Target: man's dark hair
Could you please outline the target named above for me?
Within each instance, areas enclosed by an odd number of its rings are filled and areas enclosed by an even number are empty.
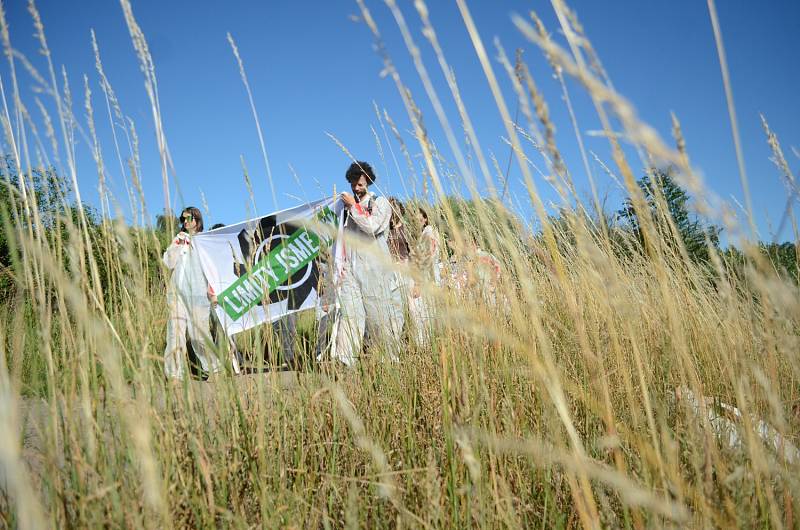
[[[180,226],[183,226],[183,217],[186,213],[190,214],[197,223],[196,226],[196,232],[199,233],[203,231],[204,227],[202,214],[198,208],[190,206],[183,209],[180,216],[179,220]]]
[[[226,226],[224,223],[215,223],[211,228],[211,230],[216,230],[214,229],[222,228]]]
[[[367,183],[368,185],[372,185],[376,179],[374,172],[370,164],[364,161],[356,161],[350,165],[346,173],[346,181],[351,182],[358,180],[362,175],[366,177]]]

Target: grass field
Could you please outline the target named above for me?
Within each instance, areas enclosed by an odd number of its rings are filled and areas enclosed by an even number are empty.
[[[790,451],[800,435],[800,296],[796,280],[779,272],[754,246],[745,246],[746,263],[735,273],[713,248],[708,263],[693,263],[669,235],[674,228],[665,212],[651,217],[622,149],[614,145],[614,172],[621,176],[642,219],[643,242],[611,226],[577,195],[558,149],[546,107],[522,64],[508,62],[502,80],[487,72],[490,83],[512,83],[520,96],[525,131],[535,131],[556,185],[574,206],[554,222],[539,199],[534,179],[522,163],[541,231],[529,234],[505,212],[481,201],[468,221],[444,201],[436,209],[456,243],[472,233],[505,264],[497,305],[488,305],[477,290],[456,293],[427,286],[439,309],[431,348],[404,347],[400,364],[383,363],[377,355],[366,356],[355,369],[259,374],[166,386],[160,364],[165,342],[167,272],[157,264],[165,243],[159,231],[101,218],[96,224],[66,199],[56,198],[55,216],[42,217],[41,198],[22,185],[4,184],[14,197],[1,212],[12,263],[4,264],[4,297],[0,313],[0,524],[21,528],[148,527],[380,528],[785,527],[800,526],[800,460]],[[607,131],[612,118],[643,151],[670,166],[702,206],[707,195],[689,162],[676,122],[676,142],[661,140],[608,85],[587,40],[579,48],[590,60],[579,64],[552,41],[534,19],[515,23],[552,61],[557,76],[574,75],[594,100]],[[405,100],[421,151],[435,191],[448,179],[467,179],[466,173],[447,174],[415,115],[414,101]],[[131,13],[128,22],[146,65],[148,53]],[[507,118],[509,140],[521,151],[525,139]],[[3,121],[7,145],[21,145],[8,121]],[[566,23],[579,30],[569,10],[556,0]],[[390,77],[403,86],[389,56],[384,57]],[[463,114],[452,121],[476,135]],[[18,147],[11,162],[27,169]],[[133,196],[134,210],[144,212],[140,194]],[[488,170],[483,176],[498,185],[501,177]],[[138,162],[132,160],[133,182],[138,182]],[[517,102],[497,102],[501,112]],[[362,19],[374,26],[363,4]],[[459,2],[470,30],[467,6]],[[455,151],[456,169],[464,155]]]

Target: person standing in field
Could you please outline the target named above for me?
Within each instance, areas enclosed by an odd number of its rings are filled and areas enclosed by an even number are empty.
[[[387,239],[390,254],[395,262],[406,266],[409,262],[411,251],[405,221],[405,215],[406,211],[402,202],[394,197],[390,197],[389,202],[391,206],[391,214]],[[398,278],[401,290],[401,299],[404,305],[401,309],[402,312],[407,306],[407,302],[409,290],[412,284],[411,278],[397,271],[395,276]]]
[[[480,248],[474,236],[469,236],[465,248],[457,248],[448,279],[450,284],[460,295],[468,298],[475,297],[482,298],[489,306],[497,306],[497,289],[502,278],[503,270],[501,263],[496,256]]]
[[[391,360],[398,360],[397,354],[403,323],[402,296],[398,276],[387,267],[390,254],[387,240],[392,210],[388,200],[369,191],[376,178],[371,165],[358,160],[347,169],[346,178],[350,185],[352,193],[342,193],[341,197],[346,209],[344,225],[345,241],[337,241],[337,245],[344,244],[344,261],[338,295],[341,308],[334,358],[347,365],[354,364],[366,337],[381,347]]]
[[[442,269],[441,252],[441,240],[438,230],[430,223],[428,214],[426,210],[420,207],[417,212],[417,221],[422,228],[421,233],[415,248],[415,262],[422,272],[424,276],[434,282],[437,286],[441,284],[441,273]]]
[[[417,208],[417,220],[422,229],[412,253],[412,261],[421,274],[424,282],[429,285],[433,284],[439,286],[441,282],[441,246],[439,233],[434,226],[430,224],[428,213],[422,208]],[[409,294],[409,314],[413,322],[414,336],[419,346],[427,346],[430,342],[430,331],[434,314],[433,301],[428,297],[423,295],[420,283],[413,280]]]
[[[175,237],[163,255],[163,262],[172,272],[167,291],[167,301],[169,313],[167,324],[167,340],[164,356],[164,373],[168,380],[183,380],[187,361],[186,335],[187,331],[194,352],[200,362],[202,369],[209,374],[219,372],[222,368],[220,362],[207,345],[211,344],[209,324],[211,304],[216,302],[216,298],[210,288],[201,268],[199,257],[192,244],[192,236],[203,231],[203,221],[201,212],[196,207],[187,207],[182,212],[180,218],[181,230]]]

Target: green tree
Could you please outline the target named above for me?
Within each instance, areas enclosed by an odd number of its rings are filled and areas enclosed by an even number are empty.
[[[25,175],[27,199],[23,199],[20,187],[20,178],[12,155],[6,154],[0,160],[0,214],[10,222],[5,226],[0,222],[0,298],[4,299],[11,291],[13,285],[12,248],[10,240],[16,227],[29,227],[52,247],[62,246],[69,240],[70,234],[68,224],[79,226],[82,208],[90,235],[93,239],[97,239],[100,223],[96,211],[86,204],[78,205],[71,197],[71,187],[66,179],[57,173],[53,167],[45,168],[35,168]],[[70,268],[69,253],[57,252],[64,261],[64,268]],[[95,249],[96,259],[99,250]]]
[[[665,170],[654,169],[642,178],[637,183],[643,194],[648,207],[650,218],[659,236],[670,246],[675,247],[679,244],[683,245],[690,259],[698,263],[708,262],[710,258],[709,244],[715,248],[719,248],[719,236],[722,229],[690,213],[688,205],[690,200],[688,193],[675,181],[669,169]],[[633,230],[641,245],[645,244],[641,220],[630,196],[625,202],[622,209],[618,212],[619,218]],[[680,241],[676,241],[668,222],[667,215],[676,228]],[[666,210],[659,206],[659,197],[663,197]]]
[[[767,257],[771,262],[780,275],[787,275],[797,283],[800,279],[800,273],[798,261],[797,244],[790,242],[784,242],[782,243],[764,243],[760,244],[760,249]]]
[[[739,284],[748,283],[748,271],[754,271],[761,267],[763,272],[768,274],[771,272],[796,284],[800,283],[800,263],[797,243],[792,242],[774,243],[762,243],[758,244],[758,251],[767,261],[759,260],[734,246],[729,246],[722,254],[723,263],[729,276]],[[766,271],[762,267],[767,267]]]
[[[162,214],[157,214],[156,217],[155,229],[159,232],[165,233],[169,237],[175,235],[171,232],[180,227],[180,220],[177,216],[165,209]]]

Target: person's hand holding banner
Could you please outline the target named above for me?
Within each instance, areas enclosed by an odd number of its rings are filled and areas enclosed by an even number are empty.
[[[191,243],[191,239],[188,233],[184,232],[179,232],[175,240],[176,245],[177,244],[185,244],[190,245]]]
[[[346,207],[350,208],[356,204],[356,201],[354,197],[350,194],[346,192],[342,192],[341,195],[342,202],[344,203]]]

